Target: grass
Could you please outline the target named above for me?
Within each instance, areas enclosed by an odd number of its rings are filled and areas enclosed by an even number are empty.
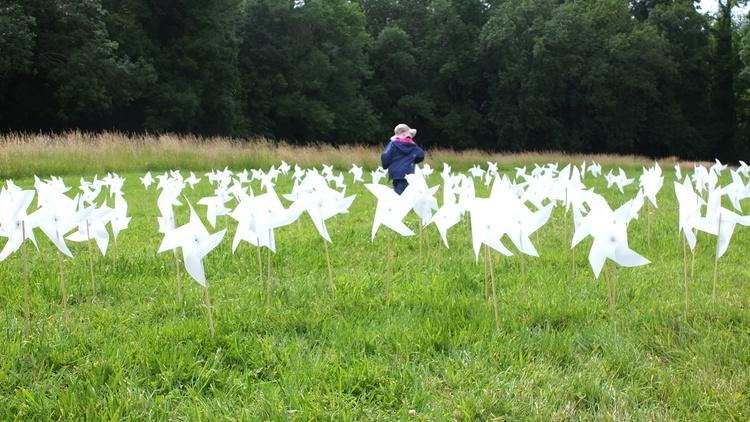
[[[586,260],[590,239],[580,245],[576,258],[576,276],[571,276],[571,254],[564,245],[561,209],[555,209],[552,221],[533,238],[542,257],[526,260],[526,285],[519,284],[519,259],[495,255],[501,323],[496,333],[492,305],[484,299],[482,265],[474,263],[468,227],[463,222],[449,232],[450,250],[443,247],[434,226],[425,231],[430,248],[420,260],[418,239],[394,237],[395,275],[392,304],[385,305],[385,233],[381,231],[373,244],[369,237],[375,201],[361,184],[347,190],[358,195],[350,212],[329,222],[337,299],[331,300],[322,241],[307,217],[277,233],[278,252],[273,259],[275,286],[272,303],[266,304],[265,286],[258,280],[256,251],[245,244],[232,256],[228,237],[205,261],[216,321],[217,337],[209,338],[201,286],[183,278],[184,302],[176,300],[174,263],[171,253],[157,254],[156,193],[138,184],[139,172],[126,173],[125,191],[133,220],[118,242],[117,256],[96,257],[97,295],[91,293],[85,244],[70,243],[76,258],[65,261],[71,322],[63,324],[56,259],[52,245],[39,234],[40,252],[31,251],[32,338],[23,339],[22,282],[20,253],[0,264],[0,419],[274,419],[392,419],[447,420],[527,419],[746,420],[750,411],[749,269],[744,265],[750,241],[746,228],[738,227],[731,247],[720,263],[718,301],[710,302],[714,239],[699,235],[695,278],[690,280],[690,314],[683,315],[682,246],[677,234],[677,212],[670,171],[653,217],[652,240],[647,242],[645,216],[630,224],[630,246],[654,262],[646,267],[618,270],[618,311],[615,319],[610,318],[604,281],[595,281]],[[625,195],[606,190],[603,179],[592,184],[616,206],[636,193],[632,185]],[[206,183],[185,192],[193,203],[211,191]],[[28,187],[33,182],[27,173],[15,182]],[[187,222],[187,208],[178,210],[179,223]],[[277,191],[288,192],[288,180]],[[406,224],[417,227],[413,214]],[[76,176],[65,180],[76,187]]]
[[[335,147],[321,144],[297,145],[260,139],[203,138],[194,136],[160,135],[127,136],[115,133],[92,134],[76,132],[70,132],[60,135],[22,134],[0,134],[0,178],[14,178],[34,175],[91,175],[110,171],[119,172],[163,171],[177,168],[201,171],[228,166],[232,168],[250,168],[277,164],[282,160],[308,167],[318,165],[324,160],[338,168],[348,169],[354,161],[371,169],[378,166],[382,146],[346,145]],[[531,163],[564,162],[577,163],[595,160],[606,166],[621,166],[627,168],[637,168],[650,161],[644,157],[633,156],[568,154],[557,152],[501,153],[473,150],[459,152],[448,149],[427,148],[429,162],[435,166],[447,162],[458,170],[465,170],[474,164],[494,161],[505,167],[527,165]],[[663,167],[671,168],[678,161],[673,157],[659,160]]]

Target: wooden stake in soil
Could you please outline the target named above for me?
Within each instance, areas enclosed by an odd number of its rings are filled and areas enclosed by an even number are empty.
[[[91,279],[93,296],[96,297],[96,285],[94,272],[93,265],[93,253],[90,236],[90,232],[88,220],[86,223],[87,239],[89,259],[88,258]]]
[[[28,257],[26,248],[25,223],[26,222],[22,221],[22,257],[24,269],[24,326],[26,338],[30,338],[30,315],[29,292],[29,278]]]
[[[688,312],[689,301],[688,294],[688,275],[687,252],[687,244],[685,236],[682,236],[683,250],[683,273],[684,293],[685,317],[687,320]]]
[[[115,236],[113,236],[113,252],[114,262],[116,263],[118,259],[118,250],[117,237]]]
[[[204,295],[205,303],[207,310],[207,314],[209,325],[210,334],[212,338],[215,336],[215,332],[214,323],[212,315],[212,309],[209,295],[208,286],[207,282],[204,286]]]
[[[650,203],[650,199],[646,201],[647,211],[647,242],[650,246],[651,238],[651,228],[652,212]]]
[[[273,289],[272,278],[272,271],[271,254],[271,250],[270,245],[267,251],[267,305],[271,305],[272,287]],[[271,235],[271,230],[269,227],[269,244],[270,244]]]
[[[717,277],[718,273],[719,251],[720,240],[721,232],[721,213],[719,213],[718,225],[716,246],[715,259],[713,274],[713,285],[711,299],[713,301],[715,301],[716,297]]]
[[[58,249],[57,254],[59,263],[60,277],[60,282],[62,298],[63,310],[63,315],[65,323],[69,323],[69,316],[67,306],[67,296],[64,279],[64,275],[63,260],[62,255]]]
[[[263,280],[263,271],[262,260],[261,249],[259,243],[256,246],[258,262],[259,278],[259,280],[262,284]]]
[[[495,317],[496,327],[496,332],[500,332],[499,312],[496,294],[496,287],[494,269],[494,263],[490,254],[490,263],[489,263],[491,279],[492,293],[493,304]]]
[[[568,191],[566,186],[565,193],[565,200],[563,206],[564,219],[563,217],[564,234],[563,241],[565,245],[569,244],[570,243],[568,239],[568,228],[567,221],[568,217],[567,213]]]
[[[271,250],[269,247],[267,250],[267,281],[266,285],[267,289],[267,305],[270,305],[271,301],[272,293],[272,275],[271,254]]]
[[[614,320],[616,313],[616,307],[615,303],[614,290],[612,276],[609,272],[609,265],[605,262],[604,269],[605,280],[607,284],[608,294],[608,299],[611,316]]]
[[[175,262],[176,268],[176,284],[177,296],[178,302],[182,303],[183,299],[181,287],[181,276],[180,261],[177,250],[178,248],[173,249],[173,254]]]
[[[423,256],[423,228],[420,219],[419,226],[419,254],[421,267],[423,268],[424,259]]]
[[[484,264],[484,300],[486,304],[489,297],[489,279],[488,281],[489,273],[489,250],[487,246],[483,244],[484,254],[483,260]]]
[[[576,276],[576,248],[571,248],[572,250],[572,255],[571,268],[572,278],[575,278]]]
[[[329,281],[329,285],[331,290],[332,296],[335,301],[336,297],[336,290],[333,278],[331,260],[327,244],[327,240],[323,239],[324,248],[327,262],[328,275]]]
[[[520,253],[520,264],[521,282],[522,286],[525,286],[525,278],[526,280],[525,273],[525,262],[524,253]]]
[[[392,241],[391,239],[392,235],[389,229],[387,232],[387,273],[386,296],[386,302],[389,306],[391,300],[392,280],[393,276],[392,271]]]

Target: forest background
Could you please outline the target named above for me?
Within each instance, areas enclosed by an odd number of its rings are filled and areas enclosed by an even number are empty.
[[[750,28],[743,1],[721,0],[712,14],[689,0],[129,0],[0,0],[0,132],[117,131],[127,133],[170,133],[228,137],[282,139],[292,143],[369,144],[386,142],[396,122],[406,122],[419,129],[418,141],[426,147],[473,148],[490,151],[554,151],[635,154],[657,157],[734,160],[750,155]]]

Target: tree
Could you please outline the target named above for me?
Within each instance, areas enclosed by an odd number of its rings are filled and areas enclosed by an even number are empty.
[[[118,44],[111,40],[102,19],[105,12],[98,0],[77,1],[73,0],[28,0],[24,1],[5,1],[2,7],[4,26],[7,21],[12,37],[3,40],[3,50],[10,52],[3,61],[3,76],[0,82],[0,127],[17,130],[60,129],[68,127],[99,128],[100,119],[108,117],[113,106],[130,101],[128,85],[138,71],[138,65],[119,55]]]
[[[488,119],[495,127],[497,149],[553,149],[590,152],[628,152],[636,150],[649,154],[661,154],[667,131],[659,124],[660,110],[665,107],[659,86],[673,76],[674,66],[669,54],[667,41],[651,25],[634,22],[626,5],[616,0],[603,0],[593,4],[574,2],[559,3],[551,0],[510,0],[495,8],[480,37],[482,58],[496,71],[487,75],[487,85],[489,93]]]
[[[342,0],[296,2],[272,0],[251,0],[247,4],[242,26],[242,40],[240,64],[244,105],[253,132],[292,140],[340,142],[371,139],[376,123],[376,117],[368,100],[363,96],[362,84],[370,74],[366,53],[372,41],[365,29],[365,19],[358,5]]]
[[[713,74],[711,94],[712,116],[714,125],[713,134],[713,148],[710,153],[723,160],[732,160],[737,156],[734,144],[734,138],[737,127],[737,117],[734,84],[735,74],[738,67],[738,57],[733,45],[733,32],[732,10],[737,4],[736,0],[720,0],[718,15],[713,30],[714,35],[713,56]]]

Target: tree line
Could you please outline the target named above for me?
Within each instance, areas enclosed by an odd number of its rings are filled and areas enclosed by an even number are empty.
[[[405,122],[419,129],[418,140],[427,146],[516,151],[525,150],[645,154],[651,156],[736,159],[750,154],[750,25],[745,17],[733,15],[738,0],[721,0],[717,15],[702,14],[693,0],[0,0],[0,131],[116,130],[126,132],[169,132],[242,137],[262,136],[294,142],[383,143],[396,123]]]

